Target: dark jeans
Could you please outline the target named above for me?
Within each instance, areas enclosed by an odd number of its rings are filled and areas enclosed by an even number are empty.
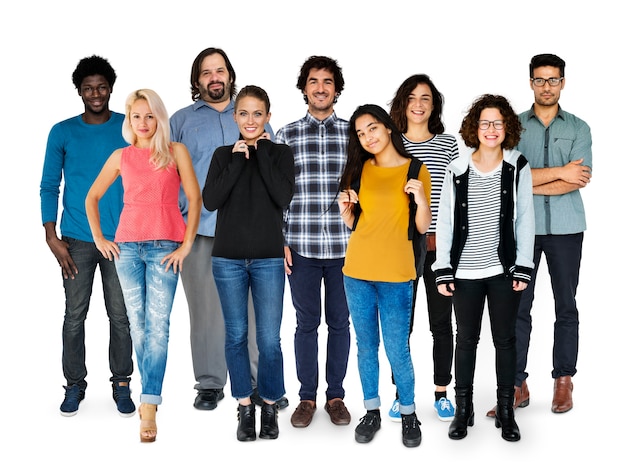
[[[289,280],[293,305],[296,311],[297,323],[294,340],[297,375],[301,385],[299,395],[301,400],[316,400],[319,378],[318,355],[318,328],[321,322],[322,309],[321,300],[321,284],[324,280],[324,310],[328,333],[326,349],[326,378],[327,384],[326,399],[344,398],[345,394],[343,383],[346,374],[350,347],[350,327],[349,312],[345,296],[342,270],[345,259],[321,259],[305,258],[292,251],[293,266]]]
[[[89,308],[96,268],[99,266],[101,274],[105,305],[110,324],[109,339],[109,363],[113,382],[129,381],[133,371],[132,346],[128,319],[122,293],[115,266],[113,261],[108,261],[97,249],[94,243],[63,237],[63,240],[69,243],[69,251],[78,269],[74,279],[63,279],[66,298],[66,307],[62,335],[63,343],[62,362],[64,375],[68,385],[78,384],[84,390],[87,386],[86,378],[87,372],[85,361],[85,322]]]
[[[518,312],[516,337],[517,357],[516,385],[521,386],[522,382],[529,376],[526,370],[530,338],[532,328],[531,309],[534,298],[534,291],[537,273],[542,254],[545,254],[548,269],[551,281],[555,307],[556,320],[554,325],[553,363],[552,378],[575,375],[578,355],[579,335],[579,316],[575,299],[579,280],[579,272],[582,252],[583,232],[575,234],[567,235],[539,235],[535,237],[534,254],[535,267],[532,275],[532,279],[527,289],[523,292]]]
[[[515,338],[516,317],[520,298],[520,292],[513,291],[511,279],[501,275],[484,279],[476,280],[454,279],[455,288],[453,299],[457,328],[455,359],[455,374],[456,388],[473,388],[477,346],[480,338],[482,319],[486,298],[488,308],[492,337],[496,352],[496,377],[498,387],[513,389],[516,359]]]

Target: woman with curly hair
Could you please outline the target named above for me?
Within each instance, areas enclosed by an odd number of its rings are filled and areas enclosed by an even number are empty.
[[[496,427],[502,428],[502,438],[508,441],[518,441],[521,437],[513,412],[516,360],[515,337],[516,316],[521,294],[530,281],[533,265],[534,219],[531,172],[527,161],[515,147],[520,139],[522,128],[517,116],[506,98],[496,95],[483,95],[475,101],[461,123],[460,135],[471,152],[452,161],[448,166],[441,195],[436,232],[437,238],[436,260],[433,265],[439,294],[452,297],[456,318],[457,332],[455,354],[455,381],[456,411],[448,433],[450,439],[463,439],[474,420],[472,397],[476,357],[485,302],[487,300],[492,336],[496,352],[497,397]]]

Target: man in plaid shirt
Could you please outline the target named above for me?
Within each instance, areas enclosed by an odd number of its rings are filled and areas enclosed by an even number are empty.
[[[321,322],[322,307],[321,285],[324,281],[324,311],[328,330],[326,368],[327,385],[325,409],[335,425],[348,425],[351,417],[343,402],[344,394],[343,382],[346,374],[350,345],[349,312],[345,298],[342,269],[350,231],[342,221],[336,201],[339,181],[343,172],[347,156],[348,136],[348,122],[335,116],[334,105],[344,86],[342,70],[334,59],[322,56],[312,56],[307,59],[301,68],[296,87],[302,91],[308,111],[304,117],[281,128],[276,135],[276,142],[288,144],[294,153],[296,176],[296,188],[291,204],[285,212],[285,269],[289,279],[293,304],[296,310],[295,355],[298,380],[301,384],[299,395],[301,401],[291,418],[293,427],[308,427],[315,412],[319,373],[318,366],[318,328]]]

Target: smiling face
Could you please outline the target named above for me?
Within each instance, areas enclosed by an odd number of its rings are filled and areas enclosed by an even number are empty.
[[[355,128],[356,134],[362,147],[368,152],[375,155],[381,153],[391,142],[391,130],[386,128],[381,122],[377,121],[375,117],[369,114],[365,114],[355,119]]]
[[[310,113],[317,118],[321,120],[333,113],[334,101],[337,95],[335,86],[335,82],[333,73],[326,69],[317,69],[313,68],[309,73],[303,92],[307,99]]]
[[[103,75],[96,74],[85,77],[82,82],[78,92],[81,97],[87,112],[94,114],[108,113],[110,96],[112,92],[112,89],[107,80]]]
[[[484,146],[488,148],[493,148],[500,147],[506,135],[506,128],[496,129],[496,126],[500,127],[504,119],[499,109],[495,108],[484,108],[480,115],[479,122],[488,123],[488,127],[485,129],[481,129],[479,124],[478,131],[478,138],[481,146]]]
[[[132,105],[130,110],[129,117],[130,125],[137,138],[137,143],[135,144],[139,147],[146,147],[156,132],[157,128],[157,120],[145,99],[137,99]]]
[[[417,125],[427,123],[431,115],[434,108],[432,93],[430,87],[424,83],[419,83],[409,96],[406,111],[407,122],[409,126],[412,124]]]
[[[234,119],[238,126],[240,132],[246,142],[251,146],[265,131],[265,125],[269,122],[271,114],[267,112],[265,103],[261,100],[252,96],[245,96],[238,100],[234,115]]]

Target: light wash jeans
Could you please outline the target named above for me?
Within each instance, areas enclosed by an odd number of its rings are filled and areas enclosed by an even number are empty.
[[[141,403],[162,404],[161,392],[167,360],[170,317],[179,275],[171,268],[165,271],[165,264],[160,265],[162,258],[179,247],[180,243],[164,240],[119,243],[121,256],[115,261],[130,324],[131,335],[142,384]]]
[[[256,320],[256,338],[259,354],[257,382],[259,394],[265,400],[273,402],[285,395],[283,361],[280,333],[282,319],[285,278],[283,258],[251,259],[232,259],[213,257],[212,262],[214,279],[219,294],[226,331],[225,348],[226,358],[230,379],[232,396],[237,399],[249,397],[252,393],[252,386],[248,345],[248,297],[251,290]]]
[[[412,307],[413,281],[399,283],[366,281],[344,276],[345,293],[356,335],[358,367],[364,396],[364,405],[367,410],[379,409],[381,405],[379,393],[379,355],[380,331],[382,331],[383,344],[390,364],[397,388],[401,414],[410,414],[415,411],[414,396],[415,379],[413,366],[409,348],[409,336]]]

